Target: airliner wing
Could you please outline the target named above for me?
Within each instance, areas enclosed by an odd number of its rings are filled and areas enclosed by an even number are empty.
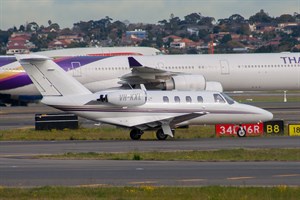
[[[121,77],[120,76],[121,81],[120,83],[140,84],[151,82],[160,82],[170,78],[170,76],[178,75],[179,73],[167,71],[160,69],[153,68],[148,66],[144,66],[140,63],[134,58],[132,57],[128,57],[128,59],[129,65],[132,70],[132,72]]]

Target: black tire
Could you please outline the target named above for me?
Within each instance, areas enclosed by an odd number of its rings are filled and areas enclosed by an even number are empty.
[[[132,130],[131,130],[130,134],[130,138],[133,140],[138,140],[142,137],[140,136],[144,133],[140,130],[138,129],[134,129]]]
[[[246,137],[246,131],[243,127],[239,127],[238,131],[237,132],[238,137]]]
[[[167,140],[165,139],[169,136],[167,135],[165,135],[162,129],[158,129],[160,130],[157,130],[156,135],[157,139],[160,140]]]

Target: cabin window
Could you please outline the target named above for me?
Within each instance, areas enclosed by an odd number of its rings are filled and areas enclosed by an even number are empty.
[[[186,96],[186,102],[188,103],[192,103],[192,98],[190,96]]]
[[[227,95],[223,93],[221,93],[222,95],[226,100],[228,104],[234,104],[235,102],[232,98]]]
[[[174,99],[175,103],[180,103],[180,99],[179,96],[175,96]]]
[[[197,99],[198,103],[203,103],[203,97],[202,96],[198,96]]]
[[[163,102],[165,103],[169,103],[169,98],[167,96],[163,96]]]
[[[227,103],[225,101],[220,94],[214,94],[213,97],[214,95],[214,99],[216,103]]]

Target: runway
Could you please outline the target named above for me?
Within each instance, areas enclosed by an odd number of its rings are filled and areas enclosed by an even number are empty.
[[[80,152],[128,152],[133,151],[137,152],[154,151],[160,152],[161,151],[185,151],[208,150],[227,149],[250,148],[300,148],[300,137],[293,137],[281,136],[273,137],[260,137],[238,138],[211,138],[187,140],[173,140],[159,141],[155,140],[151,141],[146,140],[136,141],[130,141],[132,140],[124,141],[113,140],[103,141],[31,141],[7,141],[9,142],[1,141],[0,144],[0,157],[18,156],[18,157],[47,154],[61,154],[69,152],[79,153]]]
[[[300,141],[300,137],[265,137],[263,138],[215,138],[191,140],[157,141],[73,141],[51,142],[0,142],[0,186],[20,186],[25,187],[51,185],[64,185],[68,186],[91,185],[138,186],[136,185],[179,186],[226,185],[268,186],[275,185],[300,186],[300,162],[203,162],[181,161],[128,161],[74,160],[59,160],[33,159],[32,156],[42,154],[55,154],[69,152],[112,152],[143,151],[167,151],[221,149],[238,148],[299,148]]]
[[[257,186],[272,186],[277,185],[300,186],[300,162],[197,162],[171,161],[167,162],[157,161],[105,161],[91,160],[87,161],[83,160],[48,160],[0,158],[0,171],[1,175],[0,186],[11,186],[26,187],[52,185],[77,186],[133,186],[144,185],[167,186],[187,186],[222,185]]]

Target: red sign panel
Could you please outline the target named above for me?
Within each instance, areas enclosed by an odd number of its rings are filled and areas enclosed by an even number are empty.
[[[240,125],[230,124],[218,124],[216,125],[215,126],[215,131],[217,136],[237,136],[237,133],[240,128]],[[256,136],[263,135],[264,132],[263,127],[263,123],[257,123],[255,124],[243,124],[241,125],[245,132],[246,132],[246,136]]]

